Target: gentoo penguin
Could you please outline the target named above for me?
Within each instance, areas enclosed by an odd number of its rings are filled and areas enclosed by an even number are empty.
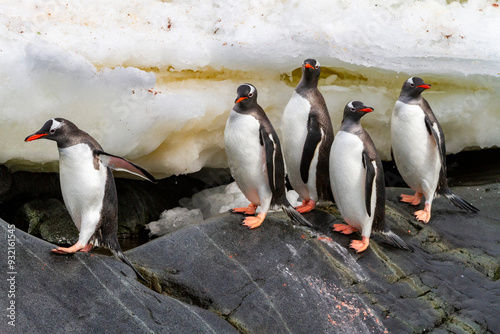
[[[318,200],[331,200],[329,173],[329,155],[334,137],[332,124],[324,98],[317,88],[319,78],[321,70],[320,63],[313,59],[306,59],[302,65],[302,77],[284,111],[281,126],[284,158],[290,183],[303,200],[302,204],[295,209],[301,213],[309,212],[314,209]]]
[[[238,87],[235,105],[231,112],[226,124],[224,136],[225,142],[225,149],[231,173],[242,192],[251,203],[247,208],[236,208],[231,211],[251,215],[255,214],[257,206],[261,206],[261,212],[256,216],[246,217],[243,225],[252,229],[261,225],[265,218],[271,206],[281,206],[290,218],[299,223],[310,226],[312,225],[290,205],[286,197],[284,163],[281,150],[280,142],[274,128],[263,110],[257,103],[257,90],[252,84],[243,84]]]
[[[78,242],[69,248],[59,247],[51,251],[58,254],[70,254],[78,251],[87,252],[91,250],[93,246],[103,246],[109,249],[122,261],[131,267],[140,278],[146,281],[124,255],[117,240],[118,214],[118,202],[114,179],[110,169],[123,170],[147,179],[152,182],[156,183],[156,179],[142,168],[122,158],[104,152],[96,140],[87,133],[79,129],[74,123],[62,118],[55,118],[47,121],[40,130],[26,138],[26,142],[42,138],[56,141],[59,152],[59,164],[60,182],[63,199],[73,221],[80,232]]]
[[[378,154],[371,138],[361,125],[360,120],[366,113],[372,112],[373,108],[365,106],[361,101],[352,101],[345,106],[342,123],[333,143],[330,156],[330,173],[331,187],[338,208],[342,216],[348,225],[342,224],[334,224],[334,231],[340,232],[344,234],[349,234],[361,230],[362,240],[353,240],[349,246],[359,252],[364,251],[369,245],[369,239],[372,229],[377,232],[381,232],[387,242],[402,249],[413,250],[410,246],[385,226],[385,189],[383,168]]]
[[[429,104],[420,94],[431,86],[418,77],[411,77],[404,83],[398,99],[395,104],[391,122],[391,135],[392,153],[397,167],[401,175],[410,188],[416,192],[414,196],[401,194],[401,201],[414,205],[420,204],[423,195],[425,198],[425,208],[414,213],[418,220],[428,223],[431,216],[431,204],[436,193],[443,195],[459,208],[473,212],[478,212],[479,210],[458,196],[452,193],[447,183],[446,174],[446,155],[445,138],[442,129]]]

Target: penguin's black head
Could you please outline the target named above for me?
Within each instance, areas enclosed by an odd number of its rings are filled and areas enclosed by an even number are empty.
[[[237,90],[237,97],[235,101],[236,104],[247,105],[249,105],[253,103],[256,103],[257,99],[257,91],[255,87],[252,85],[247,83],[239,86]]]
[[[79,130],[72,122],[62,118],[55,118],[49,120],[44,124],[40,130],[33,134],[25,138],[25,142],[36,140],[41,138],[46,139],[53,140],[59,143],[63,141],[67,138],[69,133],[74,130]]]
[[[318,61],[314,59],[305,59],[302,65],[302,77],[301,81],[299,85],[313,86],[317,86],[317,85],[321,71],[321,67],[319,61]]]
[[[420,95],[424,90],[428,89],[432,86],[430,85],[425,83],[422,78],[416,77],[412,77],[405,81],[402,88],[401,93],[402,96],[415,97],[413,98],[420,96]]]
[[[368,107],[363,104],[363,102],[359,101],[351,101],[346,105],[344,109],[343,122],[347,119],[355,121],[359,121],[365,114],[373,111],[374,109],[372,107]]]
[[[305,59],[302,65],[302,71],[304,72],[317,73],[319,76],[319,74],[321,71],[320,62],[314,59]]]

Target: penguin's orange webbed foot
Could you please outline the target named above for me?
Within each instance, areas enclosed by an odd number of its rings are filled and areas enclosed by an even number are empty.
[[[431,217],[431,209],[429,204],[425,204],[425,208],[422,210],[416,211],[414,214],[417,219],[418,220],[424,222],[424,223],[428,223]]]
[[[351,248],[355,249],[357,253],[358,253],[362,252],[368,248],[369,244],[369,238],[368,238],[364,236],[363,235],[362,240],[353,240],[350,245]]]
[[[306,213],[311,211],[316,207],[316,203],[314,200],[310,199],[309,201],[305,200],[304,200],[300,206],[298,206],[295,208],[297,212],[302,213]]]
[[[248,227],[249,229],[253,229],[259,227],[262,223],[264,220],[266,216],[266,214],[260,213],[255,217],[248,217],[244,220],[242,225]]]
[[[92,251],[93,246],[92,244],[88,244],[79,251],[81,252],[88,253],[91,249]]]
[[[412,195],[401,194],[400,199],[401,202],[409,203],[411,205],[419,205],[421,201],[423,194],[421,193],[416,192],[415,195],[412,196]]]
[[[358,230],[349,225],[343,224],[334,224],[333,226],[333,230],[347,235],[358,231]]]
[[[241,207],[232,209],[231,212],[238,213],[242,213],[246,215],[252,215],[256,213],[256,211],[257,205],[251,204],[247,207]]]
[[[72,254],[77,252],[85,247],[84,245],[77,243],[76,244],[68,248],[63,247],[59,247],[51,250],[53,253],[60,254]]]

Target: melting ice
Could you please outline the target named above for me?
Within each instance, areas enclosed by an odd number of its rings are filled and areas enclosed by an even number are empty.
[[[239,84],[251,81],[259,91],[259,101],[279,130],[280,116],[300,77],[300,65],[305,58],[317,58],[323,66],[320,88],[326,99],[335,129],[339,128],[343,107],[349,100],[358,99],[375,108],[375,113],[363,120],[383,158],[390,159],[389,118],[403,81],[414,75],[422,77],[433,86],[425,95],[443,126],[449,154],[465,149],[500,146],[500,76],[500,8],[488,1],[383,1],[364,0],[353,3],[337,0],[318,0],[313,3],[294,0],[279,1],[258,0],[244,3],[222,0],[208,2],[192,1],[149,1],[145,0],[94,2],[79,0],[69,2],[30,0],[5,0],[0,5],[0,161],[15,170],[56,170],[57,150],[48,141],[26,146],[22,140],[52,117],[66,117],[97,139],[106,151],[134,160],[159,177],[195,172],[204,167],[226,167],[223,143],[223,130]]]

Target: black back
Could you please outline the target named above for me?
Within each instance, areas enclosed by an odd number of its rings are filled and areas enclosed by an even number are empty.
[[[295,91],[310,103],[311,107],[307,126],[308,132],[304,146],[301,161],[301,177],[303,182],[307,184],[310,166],[312,161],[318,144],[320,145],[318,155],[318,161],[316,173],[316,188],[320,199],[327,200],[334,200],[331,191],[329,176],[329,156],[334,137],[333,129],[331,119],[323,96],[317,87],[321,69],[319,62],[314,59],[306,59],[302,66],[302,77]]]

